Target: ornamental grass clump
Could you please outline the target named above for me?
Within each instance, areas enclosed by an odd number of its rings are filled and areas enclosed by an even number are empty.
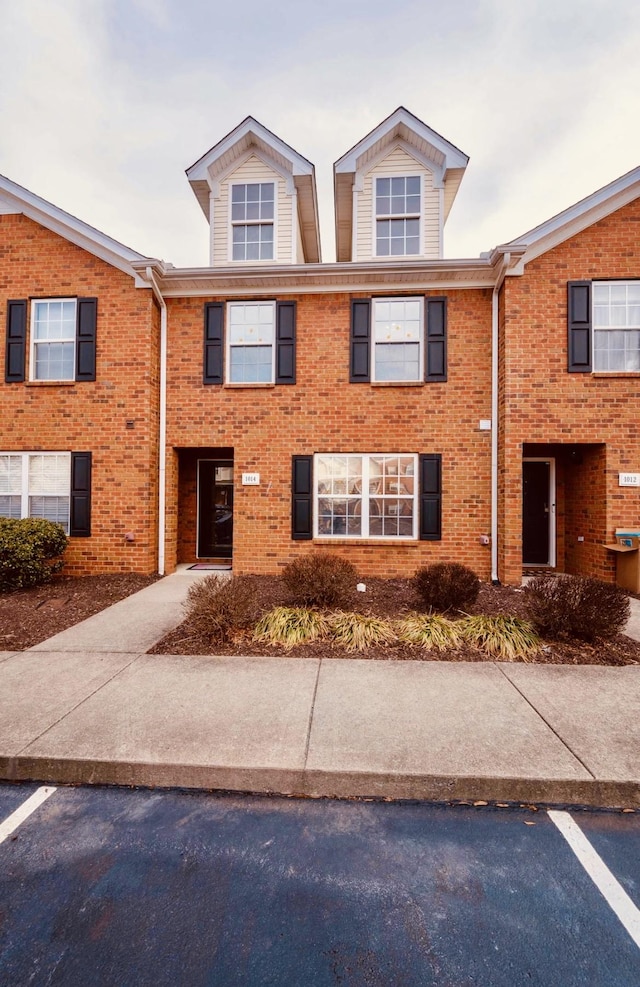
[[[629,600],[625,591],[612,583],[606,583],[593,577],[565,575],[543,576],[532,579],[525,589],[525,599],[530,619],[539,631],[549,637],[574,637],[590,642],[600,639],[610,639],[623,630],[628,619],[630,611]]]
[[[334,643],[343,647],[349,652],[363,651],[370,647],[389,645],[395,643],[397,639],[394,629],[389,621],[366,614],[354,612],[334,612],[329,618],[331,635]]]
[[[195,632],[213,642],[228,642],[251,626],[257,614],[255,581],[248,575],[227,577],[209,576],[193,584],[189,590],[185,607],[187,618],[191,621]]]
[[[403,642],[419,646],[427,650],[436,650],[443,651],[449,648],[454,648],[459,645],[461,638],[457,624],[438,614],[424,614],[412,613],[397,621],[395,625],[398,638]]]
[[[478,577],[471,569],[459,563],[442,562],[418,569],[413,580],[415,589],[425,608],[445,613],[451,610],[463,610],[473,605],[477,599],[481,585]]]
[[[304,555],[288,564],[283,570],[282,577],[296,603],[306,606],[330,607],[343,606],[351,600],[358,580],[357,572],[354,566],[347,560],[335,555],[317,552]]]
[[[467,617],[457,623],[462,639],[493,657],[504,661],[529,660],[540,648],[540,641],[532,626],[528,621],[509,615],[497,615],[493,616],[477,615]]]
[[[296,646],[310,643],[321,638],[326,637],[329,631],[329,622],[326,616],[313,608],[279,606],[274,608],[263,615],[257,624],[254,631],[253,640],[257,642],[278,645],[288,650]]]

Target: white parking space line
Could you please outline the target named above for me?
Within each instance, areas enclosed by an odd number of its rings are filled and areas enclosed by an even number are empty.
[[[564,811],[548,810],[549,817],[562,834],[587,873],[636,944],[640,949],[640,911],[597,853],[570,814]]]
[[[7,818],[4,822],[0,823],[0,844],[6,840],[28,817],[56,791],[56,787],[45,786],[38,789],[16,810]]]

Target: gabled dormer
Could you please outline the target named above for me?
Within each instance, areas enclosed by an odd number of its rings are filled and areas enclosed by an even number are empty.
[[[412,259],[436,259],[442,257],[443,229],[469,159],[466,155],[401,106],[334,164],[337,261],[353,261]]]
[[[202,209],[210,224],[210,267],[227,265],[300,264],[320,261],[320,242],[314,166],[252,117],[247,118],[186,171],[187,177]]]

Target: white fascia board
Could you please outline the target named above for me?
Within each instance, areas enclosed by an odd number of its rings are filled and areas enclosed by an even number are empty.
[[[518,250],[522,255],[525,264],[604,218],[640,196],[640,167],[637,167],[596,192],[580,201],[514,240],[496,247],[492,255]]]
[[[144,260],[144,256],[110,237],[3,176],[0,176],[0,200],[3,204],[3,211],[9,209],[15,214],[24,214],[28,218],[96,256],[134,278],[138,287],[138,276],[132,266],[132,262]]]
[[[263,296],[268,293],[285,294],[304,294],[364,291],[414,291],[493,287],[496,271],[488,260],[464,260],[390,265],[371,262],[359,264],[345,263],[290,265],[285,267],[235,270],[217,268],[163,269],[157,272],[163,297],[203,297],[215,295],[232,296]]]
[[[250,133],[259,139],[276,153],[281,155],[291,162],[293,175],[312,175],[314,165],[252,117],[247,117],[243,122],[185,171],[189,181],[204,180],[208,179],[208,169],[213,162],[224,154],[236,143]]]
[[[397,126],[401,123],[418,136],[430,144],[443,154],[446,160],[445,169],[466,168],[469,160],[468,156],[408,111],[404,107],[400,107],[339,159],[334,163],[334,174],[356,172],[358,165],[358,159],[387,133],[393,134]]]

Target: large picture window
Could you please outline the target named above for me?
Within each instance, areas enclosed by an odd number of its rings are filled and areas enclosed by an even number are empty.
[[[36,517],[58,522],[69,534],[71,466],[71,457],[69,453],[0,453],[0,516],[14,518]]]
[[[359,454],[332,455],[318,454],[314,460],[316,537],[395,538],[417,538],[417,457],[412,454]]]
[[[232,256],[233,260],[245,261],[256,260],[272,260],[274,256],[274,212],[275,202],[274,197],[275,183],[263,183],[233,184],[231,192]]]
[[[396,256],[417,255],[420,251],[420,225],[421,179],[417,176],[377,178],[375,194],[376,226],[376,256]]]
[[[595,371],[640,371],[640,281],[622,282],[593,282],[593,335],[594,341],[593,358]]]

